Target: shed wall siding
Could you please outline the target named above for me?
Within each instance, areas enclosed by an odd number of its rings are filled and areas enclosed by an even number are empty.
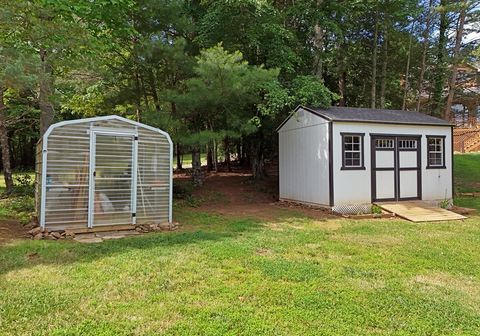
[[[392,125],[334,122],[333,145],[334,183],[334,205],[366,204],[371,202],[371,149],[370,135],[371,133],[416,135],[421,135],[421,148],[422,200],[437,200],[450,199],[452,196],[452,176],[451,171],[452,167],[451,146],[451,127],[439,126]],[[365,133],[364,144],[364,160],[365,170],[341,170],[342,164],[342,142],[341,133]],[[427,135],[441,135],[446,136],[445,143],[445,157],[446,169],[426,169],[427,163]]]
[[[295,113],[282,127],[279,131],[279,189],[280,199],[291,200],[328,206],[329,202],[328,140],[328,125],[327,121],[311,113]]]

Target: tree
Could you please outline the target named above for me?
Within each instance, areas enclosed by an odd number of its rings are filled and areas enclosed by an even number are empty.
[[[437,9],[440,14],[438,37],[436,49],[436,59],[433,74],[433,85],[432,106],[431,113],[436,116],[440,117],[442,115],[441,110],[443,103],[443,93],[445,84],[447,68],[447,51],[446,49],[448,40],[447,36],[447,32],[449,24],[449,19],[448,15],[449,9],[449,0],[441,0],[440,5]]]
[[[460,49],[463,37],[464,27],[467,9],[467,1],[462,1],[460,5],[461,6],[456,31],[455,44],[453,52],[453,57],[451,74],[451,78],[449,84],[448,93],[445,110],[443,116],[445,120],[449,121],[451,117],[451,108],[454,96],[457,78],[457,69],[460,57]]]
[[[12,193],[14,187],[13,182],[11,167],[8,134],[6,123],[7,118],[6,107],[4,100],[5,92],[5,87],[0,86],[0,143],[1,149],[3,170],[6,189],[7,194]]]
[[[35,76],[31,73],[35,70],[35,65],[29,54],[12,46],[8,46],[8,41],[3,41],[3,46],[0,46],[0,145],[1,149],[3,170],[7,195],[13,192],[13,184],[11,158],[9,143],[9,137],[7,125],[8,119],[8,107],[6,101],[6,97],[8,89],[20,89],[32,86]],[[3,31],[0,28],[0,33]]]
[[[375,20],[372,51],[373,49],[372,56],[372,70],[371,79],[371,108],[375,109],[376,105],[376,89],[377,81],[376,83],[377,69],[377,57],[378,41],[379,19],[379,15],[378,8],[375,13]]]
[[[433,0],[429,0],[428,7],[426,11],[425,28],[422,35],[423,42],[421,64],[419,77],[418,84],[417,96],[416,101],[416,111],[420,111],[421,95],[423,90],[425,70],[426,68],[427,55],[429,44],[429,35],[431,31],[431,18],[432,14]]]
[[[185,91],[180,93],[174,100],[182,114],[182,119],[188,122],[190,134],[185,136],[182,141],[190,144],[193,148],[192,152],[193,178],[194,184],[201,184],[201,175],[199,171],[199,157],[200,147],[212,141],[223,141],[226,158],[229,154],[228,146],[230,141],[240,138],[244,135],[252,133],[257,129],[251,120],[254,115],[256,104],[260,103],[264,94],[268,88],[268,84],[276,81],[279,72],[275,70],[267,70],[262,67],[252,66],[243,60],[243,55],[239,52],[228,53],[220,44],[216,46],[202,51],[194,68],[195,76],[185,82]]]

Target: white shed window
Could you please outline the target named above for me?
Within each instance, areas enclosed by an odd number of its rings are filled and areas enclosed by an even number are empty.
[[[427,168],[445,168],[445,136],[427,136],[427,140],[428,160]]]
[[[341,133],[342,137],[342,170],[349,170],[364,169],[363,145],[363,141],[364,133]]]
[[[376,139],[376,148],[387,149],[393,149],[394,147],[394,140],[392,139]]]
[[[417,140],[408,140],[404,139],[406,140],[399,140],[399,149],[403,150],[416,149],[417,149]]]

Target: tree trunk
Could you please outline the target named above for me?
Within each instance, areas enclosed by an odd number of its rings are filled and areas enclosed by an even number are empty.
[[[39,105],[41,113],[40,118],[40,135],[42,136],[53,122],[55,113],[53,104],[52,100],[53,90],[53,67],[50,61],[45,49],[42,49],[39,51],[41,64],[40,68],[39,83]]]
[[[197,146],[195,146],[192,151],[192,182],[194,186],[201,186],[203,183],[203,177],[201,169],[201,165],[200,148]]]
[[[456,32],[456,37],[454,51],[451,77],[450,79],[448,95],[445,110],[443,116],[445,120],[450,121],[451,117],[451,108],[453,101],[455,91],[459,59],[460,61],[460,49],[463,36],[464,26],[466,14],[465,1],[461,9]]]
[[[225,160],[225,164],[228,172],[232,172],[231,167],[230,148],[230,144],[229,139],[227,136],[224,140],[224,146]]]
[[[253,147],[254,150],[252,154],[252,173],[253,179],[258,180],[264,179],[266,177],[265,164],[263,149],[263,148],[260,142],[257,142]]]
[[[239,165],[242,166],[243,160],[242,146],[240,141],[236,144],[237,156],[237,160]]]
[[[382,72],[381,76],[380,95],[380,108],[385,108],[386,83],[387,79],[388,56],[388,28],[386,25],[384,33],[383,50],[383,55]]]
[[[208,144],[207,145],[207,171],[210,172],[213,170],[213,155],[212,146]]]
[[[371,90],[371,107],[373,110],[376,106],[376,86],[377,64],[377,60],[378,38],[378,11],[377,11],[375,19],[375,24],[373,42],[372,68],[372,76],[371,81],[372,79]]]
[[[212,142],[213,148],[212,148],[213,170],[216,172],[218,172],[218,145],[217,141],[214,136]],[[210,130],[213,134],[214,130],[213,125],[210,120],[208,123],[208,126]]]
[[[149,82],[152,96],[156,112],[161,112],[161,107],[157,91],[155,74],[154,73],[152,69],[149,73]]]
[[[421,97],[422,92],[423,88],[423,83],[425,74],[426,62],[427,53],[429,45],[429,40],[428,40],[430,32],[431,13],[433,4],[433,0],[429,0],[428,11],[426,18],[426,24],[425,29],[423,33],[423,46],[421,64],[418,87],[417,96],[416,107],[415,111],[420,111]]]
[[[175,144],[176,156],[176,162],[177,170],[181,170],[183,169],[182,162],[182,156],[181,147],[179,143],[177,143]]]
[[[9,142],[8,132],[6,126],[6,107],[4,103],[4,94],[5,88],[0,87],[0,143],[2,159],[3,170],[5,183],[6,187],[6,193],[10,195],[13,191],[13,182],[10,157]]]
[[[142,95],[141,91],[140,78],[139,74],[137,70],[135,70],[135,75],[134,73],[135,81],[135,100],[134,104],[136,117],[136,121],[139,122],[140,122],[140,118],[141,100],[141,95]]]
[[[345,106],[345,99],[346,77],[346,65],[345,54],[344,50],[345,46],[344,43],[341,43],[338,49],[338,55],[337,59],[338,65],[338,87],[340,99],[339,100],[339,106]]]
[[[442,10],[440,14],[439,36],[438,40],[437,49],[437,56],[436,67],[434,71],[434,85],[432,103],[432,114],[436,116],[441,116],[442,97],[446,76],[446,53],[447,37],[446,33],[448,28],[448,18],[446,10]],[[441,0],[440,4],[443,9],[448,5],[448,0]]]
[[[317,78],[318,80],[322,81],[323,79],[323,63],[322,59],[323,41],[323,35],[324,35],[322,27],[318,24],[316,24],[314,28],[314,38],[313,43],[315,47],[315,55],[314,60],[315,64],[314,69],[314,74]]]
[[[142,75],[140,74],[139,73],[140,88],[142,92],[145,104],[145,107],[148,111],[149,109],[149,103],[148,94],[146,88],[144,79]]]
[[[409,81],[410,71],[411,53],[412,39],[414,31],[414,25],[413,25],[411,30],[407,54],[407,61],[405,74],[404,93],[402,106],[402,110],[406,110],[406,105],[410,83]]]
[[[314,75],[319,79],[317,80],[323,81],[323,63],[322,56],[324,41],[324,30],[318,21],[314,27],[313,44],[315,48],[314,61],[315,62],[314,67]],[[324,0],[317,0],[317,7],[320,8]]]

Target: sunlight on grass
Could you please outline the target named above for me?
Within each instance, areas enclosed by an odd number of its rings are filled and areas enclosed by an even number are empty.
[[[458,206],[470,208],[475,209],[480,212],[480,198],[478,197],[459,197],[454,199],[454,204]]]
[[[397,220],[314,220],[286,211],[279,219],[267,222],[200,213],[189,208],[178,208],[177,219],[184,224],[182,232],[158,233],[89,245],[78,244],[70,241],[18,241],[8,246],[0,247],[0,326],[3,334],[71,335],[222,334],[240,335],[423,334],[476,334],[480,329],[479,293],[480,283],[478,250],[480,231],[479,218],[475,217],[462,222],[444,222],[416,224]]]
[[[468,154],[456,154],[454,157],[455,184],[458,192],[480,192],[480,153],[470,153]]]

